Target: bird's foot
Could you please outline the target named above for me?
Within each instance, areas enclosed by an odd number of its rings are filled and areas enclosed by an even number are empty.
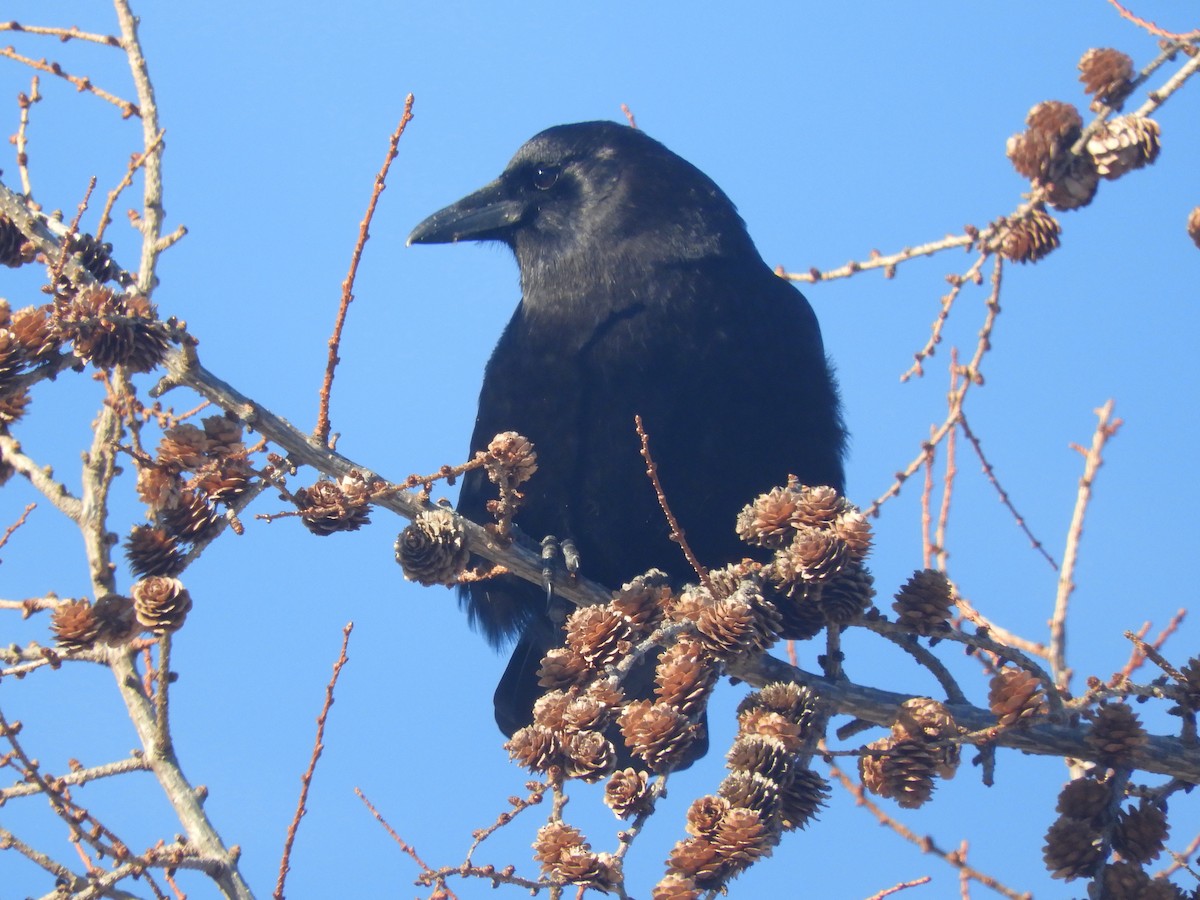
[[[580,568],[580,556],[577,546],[571,538],[560,540],[552,535],[548,535],[541,540],[542,578],[548,604],[553,596],[554,578],[556,574],[564,574],[570,579],[575,579]]]

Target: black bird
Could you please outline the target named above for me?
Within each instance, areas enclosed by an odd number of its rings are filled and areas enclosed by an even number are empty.
[[[736,514],[748,501],[795,474],[802,483],[843,488],[844,433],[837,394],[815,315],[803,295],[764,264],[732,202],[709,177],[643,132],[609,121],[550,127],[522,146],[497,180],[421,222],[410,235],[408,244],[493,240],[510,246],[519,265],[522,297],[486,368],[470,451],[482,450],[499,432],[516,431],[533,441],[539,462],[515,522],[526,535],[574,540],[585,576],[613,588],[655,566],[682,582],[696,577],[669,533],[639,451],[633,416],[641,415],[668,501],[701,562],[714,568],[754,553],[734,533]],[[563,639],[543,589],[510,576],[464,586],[459,595],[473,622],[495,647],[520,637],[495,696],[496,721],[507,735],[531,721],[540,658]],[[457,510],[482,523],[495,490],[478,469],[464,478]]]

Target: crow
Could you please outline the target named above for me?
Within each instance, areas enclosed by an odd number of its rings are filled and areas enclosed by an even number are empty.
[[[520,270],[521,298],[486,367],[470,450],[482,450],[499,432],[516,431],[534,442],[538,465],[515,521],[526,536],[570,539],[578,549],[582,575],[613,588],[656,566],[680,583],[697,578],[670,534],[642,457],[633,419],[641,415],[667,501],[702,564],[717,567],[755,553],[735,535],[736,513],[756,496],[794,475],[803,483],[843,489],[845,434],[836,387],[815,314],[802,294],[763,262],[732,202],[708,176],[638,129],[602,121],[554,126],[523,144],[498,179],[417,224],[407,243],[498,241],[512,249]],[[475,626],[497,647],[519,638],[495,696],[496,721],[507,736],[531,721],[541,657],[562,642],[562,613],[537,585],[505,576],[462,586],[459,597]],[[495,490],[479,469],[464,477],[457,510],[472,521],[486,521]]]

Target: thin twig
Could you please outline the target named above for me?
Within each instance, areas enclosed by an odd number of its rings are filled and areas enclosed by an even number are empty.
[[[398,154],[398,145],[408,123],[413,118],[412,109],[415,96],[411,92],[406,97],[400,122],[391,136],[385,160],[376,176],[371,196],[361,222],[348,273],[342,285],[341,298],[333,332],[328,343],[328,359],[320,392],[317,424],[314,430],[315,437],[323,443],[328,443],[330,430],[329,404],[335,369],[339,361],[338,351],[349,306],[353,299],[353,287],[365,244],[369,237],[369,228],[380,196],[386,186],[386,179],[392,163]]]
[[[33,193],[29,174],[27,146],[28,146],[27,132],[29,121],[29,110],[33,104],[39,102],[42,98],[39,91],[39,79],[36,75],[32,77],[30,93],[26,95],[22,93],[18,95],[18,102],[20,109],[20,121],[15,141],[19,174],[25,196],[32,202]]]
[[[36,507],[36,502],[27,504],[19,518],[0,535],[0,548],[3,548],[11,537],[18,529],[24,525],[29,515]]]
[[[920,886],[928,883],[932,880],[930,876],[922,876],[922,877],[909,881],[897,883],[898,884],[878,892],[866,900],[881,900],[886,897],[908,888]]]
[[[649,438],[644,428],[640,415],[635,415],[635,427],[641,442],[641,454],[646,464],[646,474],[650,478],[661,508],[668,523],[670,539],[680,546],[685,556],[703,585],[711,591],[711,583],[708,572],[695,555],[687,541],[685,534],[671,510],[657,473],[657,468],[649,448]]]
[[[0,22],[0,31],[6,31],[56,37],[61,41],[65,43],[73,39],[86,41],[120,48],[120,40],[114,36],[80,31],[77,27],[71,26],[67,28],[25,25],[14,21]]]
[[[975,234],[949,235],[939,240],[913,247],[907,247],[894,254],[883,255],[874,250],[867,260],[862,262],[852,261],[841,267],[823,271],[813,268],[806,272],[788,272],[781,266],[776,269],[776,274],[788,280],[811,283],[849,277],[859,272],[880,268],[885,269],[885,274],[893,271],[898,264],[945,250],[961,247],[970,247],[978,237],[977,231]]]
[[[6,57],[35,69],[68,81],[81,91],[87,91],[116,106],[120,109],[124,118],[140,115],[138,105],[121,98],[95,85],[86,76],[74,76],[67,72],[56,62],[49,62],[44,58],[37,60],[18,53],[11,47],[0,47],[0,56]]]
[[[315,771],[316,764],[324,748],[323,739],[326,722],[334,699],[334,691],[342,668],[348,661],[347,651],[349,638],[354,625],[350,621],[343,629],[343,638],[339,657],[334,663],[331,677],[326,687],[324,703],[317,719],[317,729],[312,753],[309,764],[301,779],[301,789],[294,817],[287,830],[276,886],[272,896],[277,900],[283,900],[286,877],[290,867],[290,856],[300,822],[306,812],[306,802]]]
[[[132,184],[134,175],[145,163],[150,154],[157,152],[161,145],[165,133],[160,131],[150,146],[141,152],[133,155],[128,165],[127,170],[119,183],[108,193],[105,205],[102,210],[95,236],[96,243],[101,242],[106,228],[111,222],[111,212],[115,203],[123,191]]]
[[[1065,548],[1053,613],[1050,622],[1049,653],[1048,657],[1058,688],[1064,692],[1068,690],[1071,674],[1066,662],[1066,619],[1070,601],[1075,585],[1073,580],[1085,515],[1091,498],[1094,479],[1099,468],[1103,464],[1102,451],[1109,438],[1115,434],[1122,423],[1120,419],[1111,419],[1114,401],[1110,400],[1103,407],[1096,410],[1098,420],[1090,449],[1083,451],[1085,458],[1084,472],[1080,479],[1075,505]]]
[[[1121,17],[1145,29],[1150,33],[1158,36],[1181,41],[1195,40],[1200,33],[1194,30],[1186,33],[1179,33],[1168,31],[1148,20],[1142,18],[1133,13],[1116,0],[1109,0],[1110,4],[1116,8]]]

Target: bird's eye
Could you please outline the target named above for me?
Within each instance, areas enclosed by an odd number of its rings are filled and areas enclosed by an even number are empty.
[[[552,166],[538,166],[533,170],[532,181],[533,185],[539,190],[548,190],[556,184],[560,174],[560,168]]]

